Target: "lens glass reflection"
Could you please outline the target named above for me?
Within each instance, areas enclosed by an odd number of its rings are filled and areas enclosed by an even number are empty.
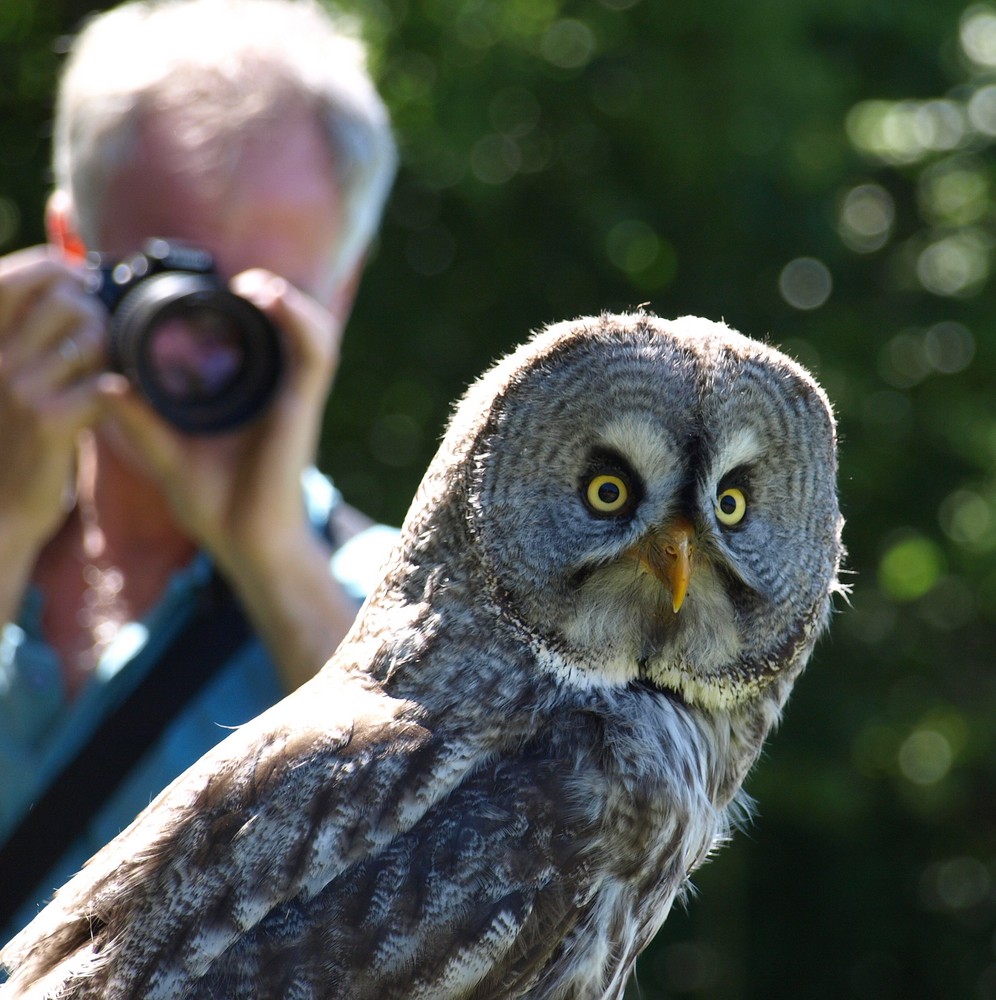
[[[147,348],[156,379],[164,392],[178,400],[195,401],[210,400],[226,389],[236,378],[241,368],[244,355],[241,330],[232,319],[216,310],[197,308],[161,319],[149,333]]]

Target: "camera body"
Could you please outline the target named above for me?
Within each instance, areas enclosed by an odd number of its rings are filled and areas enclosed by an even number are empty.
[[[276,328],[259,309],[227,289],[215,271],[211,255],[204,250],[161,239],[151,239],[136,253],[114,262],[95,254],[88,259],[88,289],[104,303],[110,315],[110,356],[112,369],[125,374],[161,416],[185,433],[208,434],[233,429],[258,418],[268,406],[278,386],[284,367],[283,342]]]

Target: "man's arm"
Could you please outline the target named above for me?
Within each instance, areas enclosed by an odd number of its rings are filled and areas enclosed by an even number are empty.
[[[308,523],[296,538],[281,544],[280,550],[237,554],[229,565],[220,567],[241,597],[245,608],[275,660],[285,689],[293,690],[315,674],[332,654],[352,624],[358,607],[355,600],[331,572],[332,547]],[[353,536],[361,524],[370,522],[356,511],[342,516],[337,508],[335,523],[337,543],[349,540],[341,532],[345,524],[349,524]]]

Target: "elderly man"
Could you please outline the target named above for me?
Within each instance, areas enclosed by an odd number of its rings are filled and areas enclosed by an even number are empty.
[[[395,149],[384,108],[366,72],[363,49],[312,2],[291,0],[179,0],[125,5],[93,20],[75,42],[59,86],[54,141],[55,190],[47,208],[48,244],[0,259],[0,620],[0,824],[0,884],[31,883],[0,921],[11,932],[100,845],[119,831],[159,790],[214,743],[316,672],[344,635],[362,596],[362,576],[379,560],[387,533],[347,507],[312,466],[339,345],[364,257],[395,170]],[[86,252],[114,261],[136,252],[152,237],[207,250],[223,283],[263,313],[278,333],[284,360],[275,396],[255,421],[219,433],[194,435],[171,425],[123,375],[109,372],[108,311],[87,286]],[[96,759],[83,783],[72,766]],[[232,621],[248,620],[244,641]]]

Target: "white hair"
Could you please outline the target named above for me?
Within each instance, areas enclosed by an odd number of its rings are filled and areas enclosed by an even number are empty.
[[[179,113],[194,168],[223,170],[241,139],[301,108],[314,112],[328,142],[342,200],[343,220],[334,269],[338,278],[349,273],[365,251],[376,230],[395,173],[397,154],[387,112],[367,72],[365,48],[355,35],[313,0],[138,0],[93,18],[76,39],[61,78],[55,113],[53,163],[56,185],[70,195],[80,236],[86,245],[96,249],[105,198],[115,172],[126,162],[145,115],[162,111]]]

